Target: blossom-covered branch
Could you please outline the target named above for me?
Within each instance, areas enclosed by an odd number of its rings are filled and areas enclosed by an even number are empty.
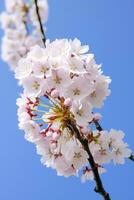
[[[18,109],[18,114],[19,128],[24,130],[26,139],[36,145],[37,152],[41,157],[41,161],[45,166],[53,168],[57,171],[57,175],[67,177],[74,175],[80,175],[82,183],[88,180],[94,180],[96,184],[95,192],[101,194],[104,200],[111,200],[110,195],[105,190],[100,175],[106,171],[104,164],[112,162],[119,164],[123,164],[126,157],[134,161],[134,156],[132,155],[127,143],[124,142],[125,133],[112,129],[109,131],[104,130],[99,123],[99,118],[100,114],[92,112],[95,108],[101,108],[105,99],[110,93],[109,86],[111,79],[103,74],[101,67],[96,62],[93,54],[88,52],[89,48],[87,45],[82,46],[80,41],[76,37],[74,40],[62,39],[51,42],[45,38],[44,24],[47,20],[48,10],[47,0],[34,0],[31,4],[25,3],[21,0],[6,0],[6,12],[2,13],[1,18],[2,24],[5,34],[2,45],[2,49],[3,59],[11,65],[15,72],[15,77],[23,88],[23,93],[17,101]]]
[[[17,66],[20,59],[24,57],[29,51],[31,47],[35,45],[39,45],[42,46],[42,40],[40,37],[41,32],[40,34],[38,19],[37,17],[35,4],[33,3],[26,2],[22,0],[5,0],[5,4],[6,10],[2,12],[0,16],[1,26],[4,32],[4,35],[2,39],[2,48],[1,46],[2,52],[1,50],[2,55],[1,55],[3,60],[9,64],[10,68],[14,71]],[[40,14],[40,18],[43,23],[47,22],[48,14],[48,7],[47,0],[39,0],[38,3],[38,11]]]
[[[95,183],[96,181],[96,186],[94,190],[96,192],[103,196],[103,199],[105,200],[109,200],[111,199],[109,195],[105,190],[103,185],[99,174],[97,165],[94,160],[93,156],[91,152],[88,144],[88,140],[82,137],[79,131],[74,123],[70,120],[68,121],[66,121],[66,123],[67,127],[71,130],[74,135],[75,133],[75,137],[79,140],[82,145],[84,149],[87,153],[89,156],[88,160],[92,170],[94,177]]]
[[[62,39],[51,42],[47,40],[45,49],[38,46],[33,47],[24,59],[20,60],[19,64],[15,71],[15,76],[23,87],[24,91],[20,98],[17,100],[18,110],[19,128],[25,131],[25,139],[36,144],[37,153],[41,155],[41,161],[43,164],[56,170],[58,175],[66,177],[80,174],[82,182],[89,180],[95,180],[96,184],[95,191],[103,196],[104,200],[110,200],[109,194],[105,191],[99,175],[107,171],[102,165],[112,162],[120,164],[124,163],[126,158],[130,156],[131,152],[124,140],[124,132],[111,129],[110,131],[102,130],[97,121],[96,122],[99,131],[95,129],[92,125],[97,118],[97,114],[92,112],[94,108],[100,108],[106,98],[110,93],[109,86],[110,78],[104,75],[101,70],[101,66],[96,64],[93,54],[87,52],[89,48],[87,45],[82,46],[80,41],[77,39],[72,40]]]
[[[46,46],[45,42],[46,44],[46,38],[43,26],[40,14],[38,4],[38,0],[35,0],[35,4],[36,10],[37,15],[40,28],[41,33],[42,35],[42,39],[44,46]]]

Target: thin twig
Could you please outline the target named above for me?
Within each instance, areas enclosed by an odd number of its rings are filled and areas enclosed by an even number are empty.
[[[36,10],[37,15],[40,28],[40,29],[42,36],[42,40],[45,47],[46,47],[46,38],[45,34],[42,23],[40,13],[39,14],[38,0],[35,0],[35,4]]]
[[[97,120],[94,120],[94,124],[95,124],[97,130],[99,131],[103,131],[103,129]]]
[[[134,162],[134,155],[132,153],[129,158],[130,160]]]
[[[94,178],[96,185],[95,189],[94,190],[94,191],[102,196],[104,200],[111,200],[110,196],[109,195],[105,190],[100,177],[98,170],[98,168],[95,162],[91,152],[88,144],[88,140],[83,138],[80,133],[74,122],[73,122],[70,120],[69,120],[65,122],[66,124],[66,125],[71,132],[75,134],[75,136],[80,142],[85,150],[88,154],[89,158],[88,159],[90,165],[93,173],[94,174]]]
[[[103,131],[103,129],[99,122],[95,120],[94,119],[94,123],[95,125],[97,130],[99,131]],[[132,161],[134,161],[134,155],[132,154],[131,153],[130,157],[127,157]]]

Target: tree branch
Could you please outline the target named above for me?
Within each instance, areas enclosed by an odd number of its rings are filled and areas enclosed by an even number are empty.
[[[132,153],[129,158],[131,161],[134,161],[134,155]]]
[[[103,129],[97,120],[95,120],[93,121],[95,125],[97,130],[99,131],[103,131]]]
[[[35,0],[35,4],[37,16],[40,28],[40,29],[42,36],[42,40],[45,47],[46,47],[46,38],[45,34],[42,23],[40,13],[39,14],[38,0]]]
[[[91,152],[88,144],[88,140],[83,138],[80,133],[74,122],[73,122],[70,120],[69,120],[65,122],[67,127],[68,127],[69,130],[75,134],[75,136],[80,142],[85,150],[88,154],[89,158],[88,160],[92,170],[94,177],[95,183],[96,181],[96,186],[94,190],[95,192],[100,194],[103,198],[105,200],[111,200],[110,196],[109,195],[105,190],[100,177],[99,175],[98,168],[95,162]]]
[[[94,124],[95,124],[97,130],[99,131],[103,131],[103,129],[99,123],[98,121],[94,120]],[[129,158],[128,156],[128,160],[129,159],[132,161],[134,161],[134,155],[132,153]]]

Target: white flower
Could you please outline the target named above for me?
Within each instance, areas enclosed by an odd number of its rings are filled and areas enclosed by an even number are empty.
[[[41,95],[42,89],[44,92],[45,95],[45,82],[46,84],[45,80],[40,79],[33,76],[30,76],[30,77],[23,79],[22,82],[25,92],[29,97],[35,97],[39,95]]]
[[[33,65],[33,70],[34,76],[40,78],[44,78],[44,77],[49,75],[50,73],[50,68],[49,63],[45,61],[46,62],[40,61],[35,61]]]
[[[88,54],[87,58],[85,60],[85,66],[87,74],[86,72],[85,75],[85,76],[89,81],[94,82],[95,82],[98,77],[100,77],[101,73],[102,75],[101,69],[101,65],[97,65],[94,58],[94,54]]]
[[[107,149],[103,149],[101,148],[97,151],[96,152],[94,155],[94,159],[96,163],[100,164],[109,163],[111,159],[111,154]]]
[[[109,91],[108,86],[110,82],[110,80],[103,76],[101,76],[95,81],[94,86],[93,92],[87,97],[87,98],[91,104],[95,107],[99,108],[102,107],[103,103],[103,102],[108,95],[110,94],[110,89]]]
[[[43,155],[41,159],[41,162],[48,167],[50,167],[54,168],[54,156],[51,150],[49,148],[47,149],[46,149],[44,154]]]
[[[68,177],[74,175],[76,175],[76,169],[70,165],[69,166],[69,162],[68,164],[63,156],[59,156],[55,159],[54,164],[54,165],[57,171],[57,175],[62,176]]]
[[[89,157],[86,151],[76,143],[76,141],[71,140],[67,142],[62,148],[62,152],[65,157],[65,159],[77,169],[80,169],[81,168],[88,163],[88,157]]]
[[[29,114],[25,111],[23,112],[19,112],[18,115],[18,119],[20,123],[19,124],[19,128],[21,129],[25,128],[23,126],[23,124],[31,119]]]
[[[24,58],[25,59],[21,59],[19,62],[18,67],[16,67],[15,72],[15,78],[20,79],[26,78],[27,77],[31,74],[33,66],[32,65],[32,61]]]
[[[8,12],[13,12],[17,10],[18,8],[22,8],[24,4],[22,0],[5,0],[5,2],[6,8]]]
[[[65,89],[69,84],[70,86],[71,81],[70,77],[69,70],[68,70],[63,67],[59,67],[61,68],[51,69],[51,75],[52,76],[48,77],[49,86],[50,84],[51,88],[54,88],[58,90],[64,94],[65,90]]]
[[[73,162],[73,166],[77,169],[79,169],[88,163],[88,157],[89,157],[86,151],[82,148],[80,148],[82,149],[78,148],[78,145],[76,149],[75,147],[74,153]]]
[[[45,155],[48,154],[49,148],[50,150],[49,146],[50,142],[50,138],[48,137],[42,137],[41,139],[36,141],[36,148],[37,154],[41,155]]]
[[[132,150],[128,149],[128,144],[124,143],[122,143],[118,145],[118,148],[117,146],[114,150],[113,148],[112,154],[112,158],[114,163],[116,164],[116,163],[120,164],[124,164],[125,162],[125,158],[127,158],[131,155],[131,151]]]
[[[92,85],[88,84],[88,80],[83,77],[84,76],[80,76],[78,77],[73,79],[73,80],[72,84],[68,87],[66,92],[65,95],[65,96],[70,98],[74,100],[81,100],[87,96],[92,93]]]
[[[12,30],[16,28],[16,26],[17,28],[20,21],[19,17],[17,20],[16,15],[13,14],[9,14],[5,12],[2,12],[0,16],[0,18],[2,29],[6,29],[5,30],[8,28],[12,29]]]
[[[84,67],[84,63],[83,60],[81,60],[78,56],[72,55],[67,59],[68,64],[70,68],[70,71],[74,73],[78,73],[79,74],[83,72],[86,72]]]
[[[50,57],[49,52],[48,50],[48,59],[49,65],[50,65],[52,69],[54,69],[62,67],[67,68],[67,64],[66,60],[65,60],[60,56],[52,57],[54,56]]]
[[[94,178],[94,176],[92,170],[91,170],[87,168],[86,168],[83,173],[81,177],[81,181],[84,183],[89,180],[93,180]],[[105,168],[102,167],[98,167],[98,170],[99,174],[102,174],[106,172]]]
[[[50,43],[50,42],[48,39],[46,42],[46,47],[47,51],[46,52],[50,57],[55,59],[57,57],[61,57],[61,60],[63,60],[63,58],[67,58],[65,57],[69,55],[70,48],[71,48],[68,40],[66,39],[56,39],[56,40]]]
[[[74,40],[70,40],[71,50],[71,52],[77,55],[83,54],[87,52],[89,49],[88,45],[81,46],[81,44],[80,39],[79,41],[76,37]]]
[[[125,135],[123,131],[119,131],[112,129],[111,129],[109,133],[108,135],[107,133],[107,138],[106,139],[108,144],[110,148],[114,148],[118,147],[119,144],[122,143],[123,139]]]
[[[22,127],[25,131],[25,136],[26,140],[30,141],[31,142],[35,142],[35,141],[40,139],[40,128],[38,124],[31,120],[30,120],[26,122],[21,125],[21,129]]]
[[[72,106],[72,109],[71,110],[75,117],[76,121],[77,124],[81,126],[87,126],[89,122],[93,119],[92,111],[92,107],[88,102],[84,100],[85,101],[79,102],[74,102]]]

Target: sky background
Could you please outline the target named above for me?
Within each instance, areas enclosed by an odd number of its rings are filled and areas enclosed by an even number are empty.
[[[104,73],[112,78],[111,88],[112,93],[105,103],[105,105],[100,111],[103,116],[101,123],[105,129],[109,130],[110,128],[121,129],[126,133],[125,141],[129,143],[134,152],[134,148],[134,91],[134,10],[134,0],[86,0],[49,0],[50,10],[49,20],[47,24],[47,38],[53,40],[56,38],[79,38],[83,44],[89,44],[91,52],[95,54],[97,62],[103,64],[103,69]],[[0,148],[0,200],[7,200],[71,200],[75,199],[80,200],[101,200],[102,198],[93,192],[94,184],[92,181],[85,184],[81,184],[80,179],[76,177],[66,178],[57,176],[55,171],[44,167],[40,162],[40,157],[36,154],[34,145],[24,140],[23,133],[18,129],[16,113],[17,108],[15,102],[21,90],[17,85],[17,81],[14,79],[14,75],[9,69],[7,65],[0,60]],[[134,199],[133,184],[134,186],[134,163],[126,159],[126,164],[114,166],[113,164],[105,166],[108,172],[101,176],[106,189],[110,194],[112,200],[130,200]],[[4,7],[4,0],[0,1],[0,10],[2,11]],[[0,37],[2,37],[2,32],[0,32]]]

